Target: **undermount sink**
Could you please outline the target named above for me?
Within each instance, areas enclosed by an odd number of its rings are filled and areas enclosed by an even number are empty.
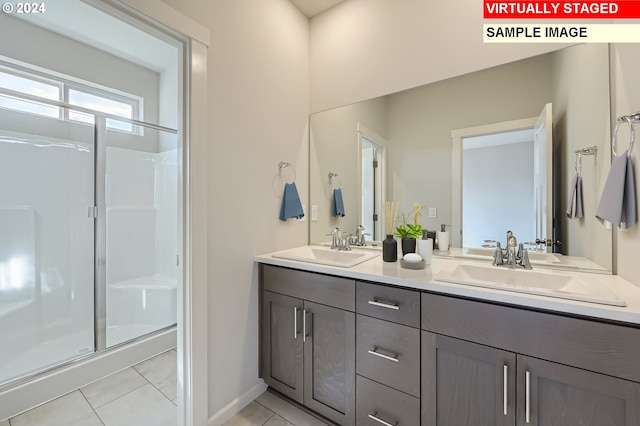
[[[498,267],[463,264],[454,264],[444,269],[436,278],[436,281],[490,288],[537,295],[618,306],[626,306],[625,302],[603,286],[591,286],[578,277],[568,274],[550,270],[536,271]]]
[[[529,259],[531,262],[552,263],[557,263],[561,262],[557,255],[550,253],[545,253],[537,252],[532,250],[528,250]],[[467,248],[467,255],[478,256],[482,256],[492,258],[496,248]]]
[[[332,266],[348,268],[356,265],[373,258],[379,256],[379,252],[371,251],[361,251],[357,250],[345,251],[333,250],[325,247],[305,246],[273,253],[272,257],[278,258],[327,265]]]

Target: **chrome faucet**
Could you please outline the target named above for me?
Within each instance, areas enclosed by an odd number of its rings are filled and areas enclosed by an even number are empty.
[[[332,242],[331,249],[338,250],[344,250],[348,251],[351,250],[350,243],[350,233],[344,233],[337,227],[328,235],[332,237]]]
[[[366,246],[366,241],[365,236],[371,234],[367,233],[362,232],[365,230],[364,226],[360,225],[358,225],[355,235],[350,238],[350,244],[353,245],[358,246],[362,246],[360,247]]]
[[[505,251],[501,247],[500,242],[496,242],[496,248],[493,256],[493,260],[492,264],[495,266],[505,266],[514,269],[518,267],[526,269],[532,269],[529,258],[528,251],[524,248],[522,243],[518,244],[516,238],[511,231],[507,231],[507,247]]]

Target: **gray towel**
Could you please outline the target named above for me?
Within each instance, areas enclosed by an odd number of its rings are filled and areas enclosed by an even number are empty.
[[[304,217],[304,213],[295,182],[290,183],[285,183],[285,185],[279,219],[285,221],[290,218],[300,219]]]
[[[573,178],[570,191],[571,191],[569,200],[569,204],[566,211],[567,216],[570,220],[574,218],[579,219],[584,216],[583,211],[582,188],[582,180],[580,174],[575,174]]]
[[[605,184],[599,205],[596,214],[597,219],[601,222],[608,221],[619,227],[624,227],[629,228],[633,226],[637,223],[637,210],[636,199],[635,180],[632,162],[628,155],[628,151],[613,159],[610,171]]]

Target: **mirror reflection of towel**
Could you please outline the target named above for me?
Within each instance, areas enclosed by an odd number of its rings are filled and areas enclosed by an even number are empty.
[[[337,217],[337,216],[344,217],[345,213],[343,199],[341,190],[342,189],[338,188],[333,190],[333,195],[332,216]]]
[[[632,163],[627,150],[624,153],[613,160],[610,171],[605,184],[599,205],[596,214],[597,219],[601,222],[608,221],[619,227],[624,226],[628,228],[634,226],[637,222],[637,207],[634,172]]]
[[[572,180],[570,194],[569,204],[566,211],[567,217],[571,219],[575,218],[578,219],[582,218],[584,216],[583,211],[582,188],[582,180],[580,175],[575,174]]]
[[[285,183],[284,191],[279,219],[285,221],[290,218],[300,219],[304,217],[304,213],[295,182],[290,183]]]

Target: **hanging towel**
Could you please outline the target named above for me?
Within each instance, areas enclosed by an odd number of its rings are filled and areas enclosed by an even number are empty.
[[[304,213],[295,182],[290,183],[285,183],[284,191],[280,213],[279,220],[285,221],[290,218],[300,219],[304,217]]]
[[[632,162],[628,155],[628,151],[625,152],[613,160],[609,174],[607,178],[596,214],[597,219],[601,222],[608,221],[619,227],[623,226],[622,224],[628,228],[634,226],[637,222],[637,210],[636,199],[635,180]]]
[[[344,217],[345,215],[344,205],[343,201],[342,192],[340,188],[333,189],[333,199],[332,212],[332,216],[337,217],[337,216]]]
[[[569,203],[566,212],[568,219],[579,219],[583,217],[582,183],[582,180],[580,175],[576,173],[573,178],[571,185]]]

